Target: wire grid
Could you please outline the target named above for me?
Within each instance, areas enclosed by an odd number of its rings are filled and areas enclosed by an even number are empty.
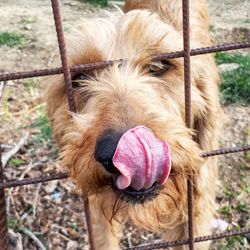
[[[114,64],[116,62],[123,61],[124,59],[87,64],[74,66],[70,69],[68,64],[60,11],[59,0],[51,0],[59,48],[61,57],[62,67],[47,69],[42,69],[26,72],[21,72],[4,74],[0,74],[0,81],[23,79],[25,78],[59,74],[63,73],[69,106],[70,111],[76,112],[75,103],[71,80],[71,74],[75,72],[89,71],[95,69],[101,69]],[[185,100],[185,119],[187,127],[190,127],[191,121],[191,94],[190,71],[190,56],[198,55],[223,51],[246,48],[250,48],[250,41],[238,43],[225,44],[202,48],[198,48],[190,50],[189,31],[189,0],[182,0],[183,20],[183,38],[184,50],[168,53],[158,54],[153,56],[153,60],[166,59],[170,59],[184,57]],[[194,238],[193,229],[192,192],[193,194],[192,176],[190,176],[187,183],[188,189],[188,239],[174,241],[127,248],[127,250],[141,250],[165,248],[188,244],[190,250],[194,249],[194,243],[203,241],[220,239],[222,238],[250,233],[250,228],[246,228],[227,232]],[[0,247],[1,250],[6,250],[8,247],[8,240],[7,217],[6,213],[4,189],[7,188],[56,180],[68,178],[68,173],[61,173],[33,178],[26,178],[20,181],[14,180],[6,182],[3,181],[3,168],[0,160]],[[224,154],[241,152],[250,150],[250,145],[228,148],[223,148],[203,153],[201,157],[209,157]],[[92,250],[95,249],[92,229],[90,212],[88,199],[83,196],[84,207],[88,230],[90,246]],[[0,158],[1,160],[1,148],[0,150]]]

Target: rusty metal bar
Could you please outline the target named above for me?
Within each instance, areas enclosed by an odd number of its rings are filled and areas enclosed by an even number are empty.
[[[62,66],[57,68],[45,69],[40,69],[32,71],[22,72],[8,73],[0,74],[0,81],[15,80],[33,77],[47,76],[49,75],[62,74],[63,72]],[[250,47],[250,41],[239,43],[227,43],[219,45],[208,47],[192,49],[190,52],[190,55],[193,56],[224,51],[234,50],[248,48]],[[102,69],[111,65],[115,62],[123,61],[123,59],[119,59],[121,60],[108,61],[79,65],[75,65],[71,67],[70,71],[75,72],[88,71],[96,69]],[[177,52],[164,53],[153,56],[153,60],[170,59],[178,58],[183,57],[184,53],[183,51],[175,51]]]
[[[183,34],[184,66],[184,77],[185,99],[185,118],[186,126],[191,129],[191,81],[190,58],[190,38],[189,15],[189,0],[182,0],[182,10],[183,30]],[[188,232],[189,240],[188,244],[190,250],[194,250],[194,241],[193,218],[193,174],[190,174],[187,181],[187,192],[188,198],[187,196],[188,204]]]
[[[0,237],[0,249],[3,250],[7,250],[8,248],[8,234],[7,217],[5,200],[5,193],[3,188],[0,188]],[[0,185],[3,181],[3,170],[1,156],[2,156],[1,149],[1,144],[0,146]]]
[[[41,183],[50,181],[64,179],[69,177],[69,174],[67,173],[55,173],[57,174],[53,174],[39,177],[31,178],[25,178],[22,180],[13,180],[6,182],[4,182],[0,183],[0,189],[15,187],[22,186],[26,185],[33,184]]]
[[[183,245],[187,245],[189,242],[188,238],[184,240],[180,240],[168,242],[163,242],[152,244],[145,245],[141,246],[137,246],[124,249],[125,250],[143,250],[162,249],[166,249],[166,248],[178,246]],[[245,229],[229,231],[223,232],[225,233],[214,234],[206,236],[196,237],[194,240],[194,242],[201,242],[211,240],[218,240],[223,238],[235,236],[240,235],[250,234],[250,228],[245,228]]]
[[[60,52],[63,69],[64,79],[66,90],[69,107],[70,111],[76,113],[76,108],[72,85],[70,68],[68,62],[67,53],[64,39],[64,35],[63,31],[61,18],[59,4],[58,0],[51,0],[56,29],[58,41]],[[91,217],[89,203],[88,197],[85,197],[84,202],[84,209],[86,217],[88,233],[89,235],[89,239],[91,250],[95,250],[92,229]]]
[[[51,181],[56,180],[64,179],[69,177],[69,175],[70,174],[61,172],[62,173],[57,173],[39,177],[31,178],[26,178],[22,180],[11,180],[7,182],[0,183],[0,189],[8,188],[38,183]],[[250,145],[244,145],[246,146],[227,148],[223,148],[207,152],[202,153],[201,156],[203,157],[207,157],[220,155],[225,154],[242,152],[250,150]]]
[[[208,47],[199,48],[191,49],[190,54],[190,56],[193,56],[206,54],[219,52],[226,51],[241,49],[248,48],[250,47],[250,40],[240,43],[225,43],[220,45],[216,45]],[[183,51],[178,51],[174,52],[166,53],[159,54],[154,56],[155,60],[166,59],[171,59],[183,57],[184,53]]]
[[[64,38],[62,23],[61,18],[60,9],[58,0],[51,0],[56,30],[61,58],[63,72],[64,76],[64,80],[66,89],[69,106],[70,111],[75,113],[76,111],[75,103],[72,86],[70,69],[67,58],[67,53]]]
[[[207,152],[202,153],[201,156],[204,157],[208,157],[220,155],[224,154],[235,153],[241,152],[248,151],[250,150],[250,145],[244,145],[246,146],[241,146],[229,148],[222,148],[215,150]]]
[[[91,214],[90,210],[89,199],[87,199],[87,198],[83,196],[84,207],[86,220],[88,230],[87,230],[88,232],[90,248],[91,250],[95,250],[96,248],[95,249],[94,239],[93,230],[91,220]]]

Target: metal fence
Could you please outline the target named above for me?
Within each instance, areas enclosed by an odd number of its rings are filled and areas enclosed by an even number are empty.
[[[58,74],[63,74],[70,112],[76,112],[75,103],[71,80],[71,73],[104,68],[113,64],[118,61],[108,61],[81,65],[76,65],[70,68],[67,59],[67,53],[65,44],[59,5],[59,0],[51,0],[55,24],[60,52],[61,57],[62,67],[55,68],[34,70],[34,71],[0,74],[0,81],[14,80],[42,76]],[[210,53],[247,48],[250,48],[250,40],[242,43],[237,43],[225,44],[202,48],[190,49],[189,32],[189,0],[182,0],[183,22],[183,39],[184,46],[183,51],[179,51],[154,55],[152,59],[170,59],[184,57],[185,98],[185,116],[186,126],[190,128],[191,122],[191,94],[190,71],[190,56],[200,55]],[[200,242],[210,240],[215,240],[227,237],[250,233],[250,228],[246,228],[238,230],[194,238],[193,229],[193,214],[192,203],[193,185],[191,181],[192,175],[187,182],[188,192],[188,239],[174,241],[127,248],[127,250],[147,250],[172,247],[182,245],[189,245],[190,250],[194,249],[195,242]],[[3,168],[0,160],[0,250],[4,250],[8,249],[8,231],[4,189],[14,187],[56,180],[68,178],[68,173],[59,173],[33,178],[26,178],[22,180],[13,180],[5,182],[3,179]],[[202,153],[202,157],[210,157],[223,154],[242,152],[250,150],[250,145],[238,146],[240,147],[224,148]],[[89,203],[87,198],[83,197],[84,201],[84,206],[89,236],[90,248],[93,250],[95,249],[91,221],[91,216],[89,208]],[[1,149],[0,151],[0,158],[1,160]],[[123,61],[124,59],[118,60]]]

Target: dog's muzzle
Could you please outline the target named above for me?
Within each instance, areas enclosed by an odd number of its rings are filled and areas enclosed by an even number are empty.
[[[156,186],[162,186],[166,181],[170,173],[171,167],[171,161],[169,145],[165,142],[157,138],[151,130],[143,126],[138,126],[133,128],[122,134],[111,130],[107,131],[97,140],[94,157],[99,162],[103,165],[106,170],[114,176],[114,183],[113,187],[117,190],[119,190],[125,194],[132,195],[132,196],[145,193],[146,196]]]
[[[112,174],[118,174],[120,173],[118,169],[114,166],[113,161],[112,163],[113,156],[115,152],[119,141],[123,134],[113,130],[106,130],[103,135],[97,139],[95,150],[94,157],[96,161],[100,162],[107,171]]]

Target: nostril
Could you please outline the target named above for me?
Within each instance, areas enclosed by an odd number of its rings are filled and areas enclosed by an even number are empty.
[[[100,162],[108,172],[114,174],[118,174],[120,173],[117,168],[113,165],[112,159],[110,160],[106,160],[102,162]]]
[[[94,156],[96,161],[100,162],[108,172],[115,174],[119,173],[119,172],[115,167],[113,164],[112,159],[116,149],[118,142],[122,135],[123,134],[113,130],[108,130],[104,132],[102,136],[97,139]]]

